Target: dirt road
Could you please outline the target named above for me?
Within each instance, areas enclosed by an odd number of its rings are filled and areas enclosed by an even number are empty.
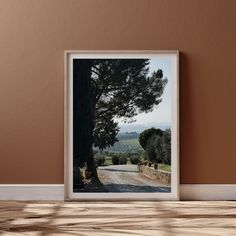
[[[154,180],[153,180],[138,172],[138,168],[137,165],[112,165],[108,166],[100,167],[98,169],[98,173],[100,181],[103,183],[108,192],[170,192],[171,190],[170,186],[168,186],[158,183],[158,181]]]

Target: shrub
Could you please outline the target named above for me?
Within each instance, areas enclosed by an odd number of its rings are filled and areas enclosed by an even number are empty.
[[[131,164],[137,164],[141,162],[140,158],[138,156],[134,156],[130,158]]]
[[[105,157],[103,156],[98,156],[96,157],[95,158],[95,159],[97,166],[101,166],[104,165],[105,161]]]
[[[119,156],[115,155],[113,155],[112,158],[112,164],[114,165],[118,165],[119,163]]]
[[[127,164],[127,157],[123,156],[122,155],[119,159],[119,164]]]

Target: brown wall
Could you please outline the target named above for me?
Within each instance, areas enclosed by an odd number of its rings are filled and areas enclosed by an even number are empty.
[[[236,143],[236,25],[236,0],[158,0],[154,1],[144,0],[140,1],[130,0],[96,0],[92,1],[72,0],[1,0],[0,5],[0,183],[63,183],[63,68],[64,62],[63,51],[67,49],[89,49],[134,50],[151,49],[160,50],[177,49],[181,51],[180,81],[181,165],[181,183],[236,183]]]

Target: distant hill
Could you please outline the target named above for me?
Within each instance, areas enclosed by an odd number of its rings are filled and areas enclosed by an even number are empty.
[[[119,141],[115,143],[112,147],[105,149],[105,151],[116,152],[125,152],[136,153],[143,150],[139,143],[138,139],[141,132],[145,130],[146,129],[153,127],[165,130],[171,127],[169,123],[163,123],[159,124],[155,123],[148,123],[144,125],[137,124],[133,124],[122,125],[119,127],[121,127],[120,131],[117,136],[117,137]]]
[[[158,128],[162,130],[167,130],[165,129],[171,128],[171,124],[167,122],[160,123],[156,123],[152,122],[154,123],[137,124],[135,123],[127,124],[123,124],[119,125],[120,129],[120,133],[131,132],[133,132],[140,133],[146,129],[154,127],[154,128]]]
[[[117,136],[118,140],[122,141],[120,140],[134,139],[138,139],[140,133],[134,132],[123,132],[125,133],[119,132]]]

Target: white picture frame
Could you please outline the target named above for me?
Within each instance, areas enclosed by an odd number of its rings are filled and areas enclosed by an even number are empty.
[[[154,50],[136,51],[95,51],[73,50],[67,50],[64,54],[65,66],[64,109],[64,172],[65,200],[179,200],[179,51],[175,50],[161,51]],[[81,58],[152,58],[154,57],[167,58],[167,57],[171,59],[172,76],[172,94],[171,131],[171,192],[167,193],[152,192],[148,193],[106,193],[108,192],[100,193],[74,193],[73,190],[73,135],[73,76],[72,72],[73,68],[73,59]]]

